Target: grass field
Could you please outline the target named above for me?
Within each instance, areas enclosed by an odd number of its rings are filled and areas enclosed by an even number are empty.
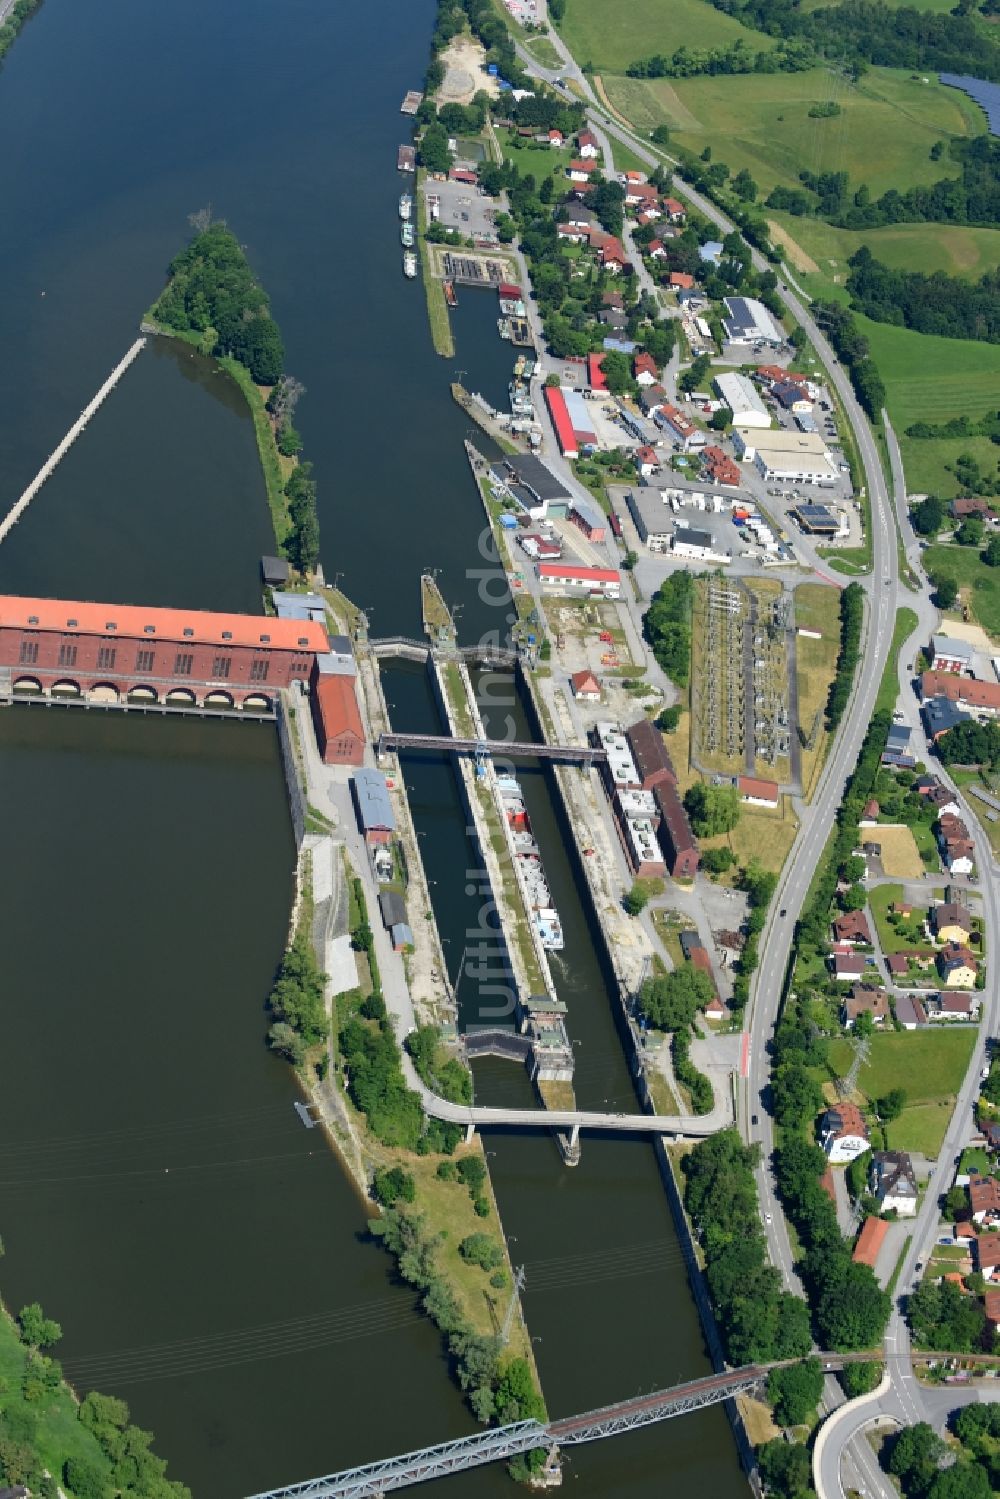
[[[897,609],[894,627],[893,638],[876,701],[874,711],[892,711],[899,695],[898,668],[899,651],[905,639],[915,630],[918,621],[916,613],[907,607]]]
[[[816,271],[798,270],[796,276],[812,296],[847,296],[842,286],[849,272],[848,260],[863,243],[882,262],[896,269],[919,271],[929,274],[941,271],[953,276],[975,279],[1000,265],[1000,230],[938,224],[929,232],[926,224],[904,224],[860,231],[837,228],[820,219],[768,211],[777,224],[817,266]]]
[[[560,55],[548,37],[542,36],[530,36],[524,43],[526,50],[545,68],[560,68],[562,61]],[[506,15],[504,19],[510,19]]]
[[[800,171],[847,171],[853,185],[867,184],[875,197],[892,187],[901,190],[958,174],[954,162],[930,160],[930,148],[941,138],[982,133],[982,117],[961,94],[934,83],[925,84],[901,71],[872,68],[857,87],[829,69],[817,68],[804,72],[650,80],[624,79],[603,72],[603,84],[613,105],[643,133],[664,122],[670,127],[678,144],[699,153],[706,145],[735,172],[746,167],[765,194],[778,183],[796,185]],[[818,100],[838,102],[842,113],[831,118],[811,119],[808,111]]]
[[[975,618],[991,636],[1000,638],[1000,579],[997,575],[1000,569],[991,568],[982,562],[977,548],[946,544],[940,544],[928,548],[924,555],[924,567],[931,573],[939,571],[954,577],[959,585],[963,599],[968,605]]]
[[[771,39],[747,28],[703,0],[632,0],[610,4],[603,0],[568,0],[565,16],[557,29],[578,63],[592,62],[596,70],[623,74],[631,63],[656,53],[668,53],[683,45],[695,45],[701,48],[726,46],[742,38],[753,51],[770,50],[776,43]]]
[[[108,1475],[109,1466],[94,1437],[77,1419],[77,1407],[68,1387],[64,1385],[49,1399],[38,1403],[28,1403],[22,1398],[21,1383],[26,1363],[26,1350],[19,1341],[13,1321],[0,1309],[0,1411],[10,1414],[12,1421],[29,1420],[36,1425],[32,1444],[46,1468],[52,1474],[61,1475],[65,1460],[71,1457],[85,1458],[94,1463],[102,1474]]]
[[[978,1036],[975,1026],[875,1034],[871,1039],[869,1059],[860,1072],[859,1085],[866,1098],[873,1100],[900,1086],[906,1090],[908,1102],[900,1118],[887,1128],[889,1148],[911,1150],[934,1157],[939,1150],[959,1086],[965,1074]],[[850,1067],[852,1052],[846,1038],[830,1045],[830,1065],[836,1075],[843,1076]]]
[[[798,824],[788,797],[782,797],[777,811],[743,806],[738,824],[731,832],[698,841],[702,850],[718,847],[731,847],[737,861],[737,867],[731,874],[736,875],[739,867],[747,865],[755,859],[763,869],[777,873],[782,867],[796,835]],[[722,883],[731,882],[724,876]]]
[[[882,850],[882,864],[886,875],[899,879],[918,878],[924,874],[924,865],[912,832],[907,826],[880,825],[869,834],[873,841],[880,843]]]
[[[971,453],[987,473],[994,474],[997,469],[997,448],[986,438],[914,440],[905,437],[905,428],[919,419],[938,423],[964,413],[980,417],[1000,407],[1000,345],[924,335],[857,316],[858,325],[870,340],[872,352],[887,388],[889,414],[900,440],[908,490],[912,493],[935,492],[947,498],[966,492],[948,469],[962,453]]]
[[[869,893],[869,904],[874,917],[880,944],[884,952],[893,953],[918,945],[927,945],[926,937],[914,937],[899,933],[888,921],[889,906],[903,901],[903,885],[880,885],[872,888]]]
[[[822,640],[798,636],[796,640],[796,674],[798,686],[798,721],[809,745],[817,715],[825,706],[835,671],[840,639],[839,608],[839,590],[823,584],[801,584],[795,591],[795,622],[797,626],[822,631]],[[818,732],[810,747],[802,747],[802,777],[804,793],[808,799],[825,756],[828,735],[821,718]]]

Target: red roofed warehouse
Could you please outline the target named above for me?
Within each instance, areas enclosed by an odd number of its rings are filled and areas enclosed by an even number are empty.
[[[544,394],[550,417],[562,455],[568,458],[575,458],[579,456],[576,436],[561,388],[545,386]]]
[[[604,353],[588,353],[587,358],[587,370],[588,384],[592,390],[604,392],[608,389],[607,382],[602,369]]]
[[[365,737],[355,689],[355,676],[323,672],[323,659],[319,659],[312,676],[310,701],[319,749],[324,763],[362,766],[364,757]]]
[[[537,574],[542,586],[556,592],[571,594],[601,594],[610,598],[619,598],[621,590],[620,574],[617,570],[573,565],[561,562],[537,564]]]
[[[330,652],[325,626],[315,621],[189,610],[8,596],[0,598],[0,667],[10,667],[15,693],[104,702],[159,703],[168,706],[245,707],[253,711],[271,711],[276,691],[296,681],[307,682],[317,658]]]
[[[699,850],[675,784],[668,780],[660,780],[654,786],[653,791],[661,816],[659,834],[670,873],[675,877],[693,878],[697,871],[700,860]]]
[[[864,1264],[874,1269],[878,1254],[889,1227],[888,1222],[875,1216],[868,1216],[858,1236],[852,1258],[857,1263]]]

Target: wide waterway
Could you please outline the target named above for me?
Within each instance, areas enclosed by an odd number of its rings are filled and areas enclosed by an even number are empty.
[[[364,1236],[365,1210],[333,1157],[296,1122],[292,1074],[265,1053],[263,1001],[284,940],[293,856],[275,740],[270,729],[93,717],[64,710],[16,709],[0,718],[5,975],[0,1007],[6,1064],[0,1101],[5,1299],[15,1306],[37,1297],[65,1326],[60,1353],[79,1384],[121,1393],[198,1499],[223,1499],[468,1430],[471,1424],[440,1356],[439,1340]],[[447,393],[451,367],[432,353],[421,289],[400,276],[394,147],[403,137],[398,101],[423,73],[432,18],[429,0],[344,9],[321,0],[179,0],[169,8],[116,0],[46,0],[0,70],[0,167],[0,340],[0,479],[9,505],[128,346],[195,209],[209,203],[238,231],[273,298],[293,371],[309,388],[298,419],[319,477],[324,565],[371,614],[374,632],[416,631],[418,567],[437,565],[469,639],[496,624],[472,577],[482,513],[460,443],[467,424]],[[186,350],[146,351],[0,550],[0,590],[252,609],[258,556],[271,542],[249,419],[231,388]],[[588,1141],[573,1173],[544,1136],[488,1140],[504,1222],[530,1272],[526,1305],[546,1394],[556,1414],[703,1371],[705,1358],[650,1146],[638,1142]],[[605,987],[539,772],[530,773],[529,796],[569,938],[557,975],[580,1047],[580,1099],[627,1098],[629,1087]],[[665,1477],[724,1497],[743,1491],[721,1412],[571,1455],[581,1494],[662,1494]],[[450,768],[408,765],[437,911],[454,953],[477,910],[463,892],[468,852]],[[467,296],[455,324],[467,383],[500,395],[511,353],[496,337],[493,298]],[[424,679],[397,672],[390,681],[401,727],[434,721]],[[510,1493],[504,1474],[493,1470],[439,1487],[444,1492]],[[477,1068],[477,1088],[528,1095],[519,1073]]]

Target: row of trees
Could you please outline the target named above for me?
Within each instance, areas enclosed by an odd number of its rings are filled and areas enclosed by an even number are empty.
[[[868,64],[923,72],[936,70],[965,73],[992,80],[1000,79],[1000,47],[975,21],[961,4],[949,13],[933,14],[913,6],[887,7],[876,0],[848,0],[806,12],[792,0],[712,0],[717,8],[740,19],[745,25],[778,38],[807,42],[815,55],[846,65],[856,81]]]
[[[698,1115],[710,1112],[714,1104],[714,1094],[709,1080],[696,1068],[689,1055],[691,1032],[696,1017],[714,997],[715,991],[710,976],[688,962],[668,974],[644,982],[637,999],[637,1011],[650,1026],[672,1034],[672,1052],[674,1072],[677,1079],[689,1092],[693,1111]]]
[[[727,46],[698,49],[683,45],[669,55],[657,54],[634,61],[626,69],[628,76],[640,78],[711,76],[755,73],[760,74],[803,71],[813,66],[815,59],[811,46],[799,42],[783,41],[775,48],[753,50],[740,38]]]
[[[855,670],[860,654],[860,646],[864,612],[864,592],[860,584],[852,582],[841,592],[839,609],[841,630],[841,640],[834,679],[830,687],[826,708],[826,720],[828,729],[834,732],[841,719],[850,696]]]
[[[273,1019],[268,1035],[268,1045],[298,1067],[304,1063],[307,1050],[325,1041],[329,1032],[325,1004],[326,975],[319,969],[307,924],[304,920],[299,925],[282,961],[279,972],[268,999],[268,1006]]]
[[[2,59],[12,45],[24,23],[40,4],[42,0],[17,0],[0,29],[0,59]]]
[[[981,723],[971,721],[957,725],[938,740],[937,749],[943,763],[947,765],[967,765],[982,766],[994,769],[1000,767],[1000,724],[993,722]]]
[[[748,911],[745,923],[746,938],[737,963],[737,971],[733,981],[733,991],[730,1001],[731,1012],[735,1015],[745,1007],[749,997],[750,981],[759,961],[759,937],[766,923],[768,910],[777,884],[777,874],[764,870],[755,860],[742,870],[739,883],[748,900]]]
[[[807,1355],[811,1342],[808,1311],[802,1299],[782,1290],[779,1272],[770,1262],[762,1230],[754,1172],[759,1160],[759,1146],[745,1146],[736,1131],[730,1128],[700,1142],[684,1158],[686,1208],[705,1254],[706,1280],[728,1360],[733,1365],[797,1358]]]
[[[441,1330],[458,1380],[477,1419],[484,1424],[547,1419],[544,1405],[526,1360],[506,1354],[498,1337],[485,1337],[472,1329],[439,1263],[439,1251],[443,1236],[430,1233],[423,1215],[391,1207],[379,1219],[368,1222],[370,1231],[396,1258],[401,1278],[420,1292],[423,1309]],[[486,1235],[473,1235],[463,1240],[467,1260],[487,1266],[500,1263],[479,1241],[494,1244]],[[544,1452],[533,1453],[530,1468],[538,1468],[544,1459]]]
[[[888,1470],[898,1479],[904,1499],[990,1499],[1000,1481],[1000,1462],[997,1455],[996,1438],[1000,1433],[1000,1404],[990,1403],[966,1406],[952,1413],[949,1424],[960,1445],[957,1451],[954,1443],[946,1443],[926,1421],[904,1428],[891,1444],[888,1456]]]
[[[969,281],[938,272],[928,276],[919,272],[894,270],[874,258],[867,246],[862,245],[851,258],[847,286],[856,308],[874,320],[940,336],[996,342],[1000,341],[1000,272],[990,270],[978,281]]]
[[[872,420],[878,422],[887,397],[880,373],[871,355],[869,341],[859,330],[849,309],[840,304],[818,300],[812,303],[812,311],[848,372],[858,401]]]
[[[693,600],[695,584],[691,574],[684,570],[679,570],[664,580],[654,597],[644,617],[643,624],[644,633],[660,666],[677,686],[686,688],[690,679]]]

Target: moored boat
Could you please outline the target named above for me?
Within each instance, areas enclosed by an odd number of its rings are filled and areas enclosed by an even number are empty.
[[[406,251],[403,256],[403,269],[404,275],[408,278],[414,278],[417,274],[417,257],[413,251]]]
[[[409,193],[405,192],[400,195],[398,206],[399,217],[403,220],[408,220],[411,216],[413,204],[413,199]]]

